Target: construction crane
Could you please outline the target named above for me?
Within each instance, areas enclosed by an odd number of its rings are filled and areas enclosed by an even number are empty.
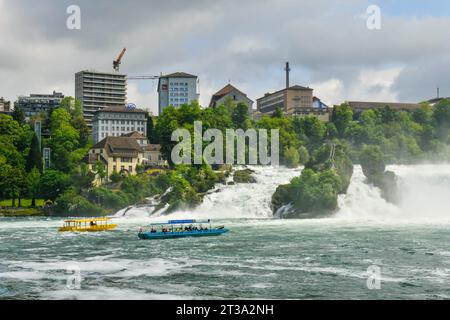
[[[159,76],[127,76],[128,80],[157,80],[161,77]]]
[[[121,61],[126,51],[126,48],[124,48],[119,55],[116,60],[113,61],[113,69],[117,72],[119,72]]]

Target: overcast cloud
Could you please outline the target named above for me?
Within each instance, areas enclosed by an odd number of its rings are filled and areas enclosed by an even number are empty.
[[[399,9],[394,10],[382,1],[378,1],[382,14],[382,30],[369,31],[366,26],[366,9],[371,2],[352,0],[341,1],[261,0],[226,0],[164,1],[132,0],[128,1],[0,0],[0,95],[14,101],[18,95],[61,91],[67,95],[74,95],[74,73],[84,69],[112,70],[112,61],[124,46],[128,48],[120,71],[132,75],[155,75],[180,71],[196,74],[200,79],[201,103],[207,105],[212,94],[230,81],[254,100],[267,92],[277,90],[284,86],[284,62],[291,61],[291,83],[314,87],[316,96],[333,105],[348,100],[398,101],[414,102],[435,97],[438,85],[442,95],[450,96],[450,42],[448,38],[450,27],[450,14],[444,0],[441,8],[438,1],[433,1],[433,11],[423,14],[414,11],[414,1],[401,1],[405,8],[405,14]],[[155,112],[157,108],[156,82],[148,81],[133,82],[129,81],[128,100]],[[81,6],[81,30],[66,29],[67,7],[73,4]]]

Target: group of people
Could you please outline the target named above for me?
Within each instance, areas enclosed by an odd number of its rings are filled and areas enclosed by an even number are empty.
[[[190,225],[183,228],[181,227],[175,229],[175,232],[182,232],[201,231],[206,231],[210,230],[206,227],[204,229],[202,226],[198,226],[200,227]],[[162,233],[165,233],[172,232],[172,229],[165,227],[164,226],[161,230]],[[150,231],[152,233],[156,233],[158,232],[157,229],[156,229],[152,227]]]

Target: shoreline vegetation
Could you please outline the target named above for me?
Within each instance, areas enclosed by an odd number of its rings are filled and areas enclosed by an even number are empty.
[[[256,121],[250,119],[247,106],[229,101],[219,107],[202,109],[196,102],[184,105],[179,108],[169,107],[157,119],[149,118],[148,126],[148,136],[151,143],[160,144],[163,157],[169,160],[170,168],[166,170],[140,169],[137,175],[122,175],[117,172],[106,178],[100,163],[92,172],[82,160],[92,146],[91,137],[83,118],[81,104],[69,96],[63,100],[60,107],[48,115],[42,114],[39,119],[50,131],[50,136],[43,138],[41,142],[42,147],[50,147],[52,151],[51,167],[44,172],[38,139],[21,111],[15,109],[12,116],[0,115],[0,200],[11,199],[11,206],[0,205],[0,216],[27,216],[38,214],[53,216],[97,216],[113,214],[119,210],[133,206],[150,206],[157,212],[169,213],[177,210],[194,208],[203,201],[204,196],[214,191],[217,186],[244,183],[257,183],[250,169],[225,165],[173,165],[170,161],[172,148],[178,143],[170,140],[173,130],[183,128],[193,133],[195,121],[202,121],[204,130],[215,128],[223,132],[227,129],[280,129],[280,164],[294,169],[302,164],[306,168],[288,184],[279,186],[272,197],[273,215],[288,218],[317,218],[329,215],[336,211],[338,194],[346,194],[355,165],[361,164],[368,183],[380,188],[386,200],[394,203],[398,202],[397,179],[394,173],[386,171],[386,164],[411,164],[425,162],[444,162],[450,160],[450,100],[443,100],[433,107],[424,103],[420,109],[412,111],[395,111],[387,106],[380,110],[369,110],[356,114],[347,103],[335,106],[329,123],[323,123],[313,116],[286,116],[279,110]],[[14,208],[25,199],[29,199],[30,204],[21,208]],[[94,186],[95,177],[103,181],[102,186]]]

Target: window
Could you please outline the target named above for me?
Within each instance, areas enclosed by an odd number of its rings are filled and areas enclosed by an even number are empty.
[[[117,172],[117,167],[115,164],[113,167],[113,172]]]

